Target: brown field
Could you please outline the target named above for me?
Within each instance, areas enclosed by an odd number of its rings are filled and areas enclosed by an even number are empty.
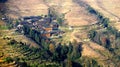
[[[57,9],[59,13],[67,13],[65,15],[66,23],[71,26],[78,26],[89,25],[95,23],[96,23],[97,20],[96,20],[95,16],[92,15],[87,12],[84,7],[80,6],[76,3],[75,3],[71,0],[58,0],[54,1],[55,0],[52,1],[46,4],[49,4],[47,5],[58,7],[55,9]]]
[[[6,3],[9,8],[8,9],[10,10],[7,11],[9,16],[10,16],[14,18],[16,18],[22,16],[35,16],[33,15],[37,16],[35,15],[47,14],[48,12],[47,8],[48,10],[48,8],[43,2],[42,0],[28,0],[30,1],[26,0],[8,0],[8,2]]]
[[[0,20],[0,25],[4,25],[5,23],[4,22]]]
[[[88,25],[93,23],[97,23],[95,22],[97,21],[95,17],[87,12],[84,7],[82,7],[75,3],[71,0],[55,0],[51,1],[47,0],[46,1],[42,0],[28,0],[30,1],[24,0],[16,0],[18,1],[14,0],[9,0],[6,4],[8,5],[9,9],[7,12],[9,16],[13,17],[14,18],[24,16],[32,16],[36,15],[47,14],[48,12],[48,7],[53,7],[58,11],[56,12],[62,13],[66,13],[65,17],[66,21],[67,24],[73,26],[79,26]]]
[[[67,19],[68,25],[74,26],[78,26],[89,25],[96,22],[96,18],[88,13],[87,12],[84,7],[82,7],[74,3],[73,2],[73,6],[72,4],[70,9],[71,11],[70,12],[66,14],[65,18]]]
[[[8,12],[7,10],[8,15],[14,18],[22,16],[28,16],[37,15],[46,14],[48,13],[48,9],[49,7],[53,7],[58,11],[56,12],[62,13],[66,13],[65,18],[67,21],[65,22],[69,24],[67,25],[76,26],[88,25],[94,23],[97,21],[95,17],[91,15],[86,11],[84,7],[80,6],[76,3],[75,3],[71,0],[50,0],[52,1],[48,0],[28,0],[30,1],[24,0],[10,0],[6,3],[8,6]],[[90,5],[91,6],[95,9],[102,13],[105,16],[111,19],[111,21],[120,22],[120,8],[119,3],[120,1],[118,0],[110,0],[112,1],[106,0],[77,0],[79,1],[83,1]],[[120,29],[119,28],[118,26],[120,25],[120,24],[117,24],[117,27],[115,23],[116,28]]]
[[[119,30],[120,30],[120,7],[119,3],[120,5],[120,0],[85,0],[86,4],[87,3],[100,12],[105,16],[109,18],[110,18],[111,22],[112,20],[114,24],[111,25],[114,26]]]

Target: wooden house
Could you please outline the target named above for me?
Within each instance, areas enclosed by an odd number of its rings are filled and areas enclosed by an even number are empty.
[[[50,38],[51,36],[51,34],[49,33],[45,33],[41,34],[43,38],[44,37]]]
[[[44,27],[45,31],[50,32],[52,31],[52,27],[47,27],[49,28],[45,28]]]

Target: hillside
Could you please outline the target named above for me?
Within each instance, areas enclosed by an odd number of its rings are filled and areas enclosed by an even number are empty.
[[[23,55],[19,53],[19,51],[24,52],[23,53],[27,58],[21,59],[28,62],[28,64],[31,63],[32,59],[35,59],[35,64],[38,61],[42,61],[37,63],[42,64],[53,64],[57,61],[60,66],[59,62],[63,62],[63,64],[70,63],[78,62],[84,66],[84,63],[86,63],[85,66],[94,63],[98,65],[102,65],[104,67],[109,67],[107,66],[113,67],[117,66],[116,62],[120,62],[119,61],[119,46],[118,48],[114,48],[114,44],[116,47],[116,44],[119,45],[119,44],[116,40],[120,41],[119,36],[120,36],[119,32],[114,34],[114,31],[117,31],[112,28],[112,34],[111,31],[106,27],[111,27],[109,26],[116,27],[119,31],[120,29],[120,15],[119,8],[120,10],[119,4],[120,0],[110,0],[112,1],[106,0],[107,1],[101,0],[28,0],[30,1],[24,0],[8,0],[8,1],[1,3],[0,4],[0,9],[3,10],[5,9],[5,15],[15,19],[28,16],[43,16],[48,14],[49,10],[49,8],[53,8],[53,12],[54,11],[59,15],[63,15],[65,16],[61,19],[65,19],[64,21],[67,25],[60,26],[60,30],[64,31],[65,33],[62,38],[56,39],[55,39],[48,41],[46,39],[45,43],[40,36],[40,34],[38,37],[38,32],[32,30],[35,30],[32,28],[24,27],[28,34],[23,34],[16,32],[15,33],[15,29],[7,30],[1,27],[3,29],[1,33],[0,31],[0,41],[3,43],[1,47],[5,46],[5,50],[1,49],[1,51],[7,51],[5,55],[11,56],[11,55],[8,50],[12,51],[13,58],[15,56]],[[15,44],[11,46],[16,46],[20,48],[15,48],[16,51],[12,50],[13,48],[8,49],[8,47],[12,47],[5,44],[6,41],[1,38],[5,35],[18,41],[17,43],[21,42],[31,47],[40,47],[37,49],[23,49],[25,48],[29,48],[25,46],[22,47]],[[105,18],[99,19],[99,17],[91,13],[87,8],[89,6],[93,8],[93,12],[98,11],[102,17],[106,17]],[[87,57],[92,59],[93,60],[80,62],[81,61],[81,57]],[[73,48],[69,49],[70,46],[66,46],[68,42],[72,47]],[[111,20],[110,26],[107,24],[105,24],[109,21],[110,22]],[[6,32],[5,34],[1,34],[4,30]],[[79,52],[75,52],[75,49],[78,49]],[[105,21],[107,16],[107,18],[111,19],[109,20]],[[0,25],[5,25],[2,23],[0,23]],[[72,50],[72,51],[69,55],[70,50]],[[57,47],[59,50],[61,51],[57,51]],[[64,53],[68,51],[68,54]],[[33,51],[33,54],[29,53]],[[77,57],[79,59],[74,59]],[[51,47],[51,43],[53,43],[52,45]],[[109,45],[109,47],[107,46],[105,45]],[[17,22],[21,20],[16,21]],[[13,53],[17,52],[16,53],[16,54]],[[119,65],[119,63],[118,63],[118,67]],[[92,35],[91,33],[92,30]],[[109,33],[108,35],[106,34]],[[112,38],[113,35],[113,40]]]
[[[88,0],[84,0],[84,2],[88,3],[90,5],[95,9],[102,13],[103,15],[107,17],[113,22],[115,22],[111,24],[118,29],[119,31],[120,29],[120,22],[119,24],[120,20],[120,8],[119,4],[120,0],[110,0],[112,1],[106,0],[91,0],[93,1]]]
[[[97,22],[96,18],[88,13],[85,9],[84,7],[80,6],[77,4],[73,2],[71,1],[73,0],[63,0],[65,1],[57,0],[54,1],[54,0],[51,1],[47,0],[46,1],[40,0],[32,0],[28,1],[20,0],[14,1],[16,0],[10,0],[6,3],[8,7],[7,13],[8,15],[14,18],[24,16],[28,16],[41,15],[43,14],[44,15],[48,13],[48,8],[51,7],[56,8],[54,9],[58,11],[56,12],[62,13],[66,13],[65,16],[66,22],[68,25],[75,26],[89,25]]]
[[[80,6],[72,1],[73,0],[65,0],[63,1],[59,1],[61,2],[57,1],[56,2],[54,1],[48,2],[49,7],[50,6],[57,7],[56,9],[57,9],[59,13],[65,13],[66,24],[67,22],[68,24],[69,25],[74,26],[78,26],[89,25],[97,22],[96,18],[95,17],[95,16],[90,15],[85,9],[84,7]]]
[[[14,0],[8,0],[6,3],[7,7],[8,5],[7,13],[8,15],[14,18],[16,18],[24,16],[28,16],[39,15],[43,14],[44,15],[48,13],[48,7],[44,4],[43,0],[28,0],[30,1],[24,0],[16,0],[18,1]]]

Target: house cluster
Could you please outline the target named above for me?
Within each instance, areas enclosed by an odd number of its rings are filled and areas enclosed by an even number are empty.
[[[44,18],[40,16],[31,16],[29,17],[24,17],[19,19],[20,21],[18,25],[17,26],[17,30],[21,31],[21,33],[24,33],[24,31],[22,31],[22,27],[25,25],[29,26],[31,29],[36,30],[41,33],[43,37],[52,38],[58,38],[62,37],[62,36],[64,32],[59,29],[59,25],[56,20],[49,17],[44,17]]]

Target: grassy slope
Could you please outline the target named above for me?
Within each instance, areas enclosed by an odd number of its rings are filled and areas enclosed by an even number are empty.
[[[11,53],[14,53],[13,49],[9,46],[7,45],[7,41],[5,40],[3,40],[2,35],[6,33],[5,31],[4,33],[4,31],[0,29],[0,66],[2,67],[6,66],[10,66],[14,67],[14,64],[11,64],[11,65],[7,63],[6,62],[5,64],[3,59],[7,57],[9,57],[10,52]],[[0,26],[5,24],[4,23],[3,21],[0,21]]]
[[[5,38],[6,38],[6,37],[15,39],[15,40],[24,42],[28,44],[28,43],[32,45],[30,46],[36,47],[40,47],[38,45],[29,39],[24,36],[17,34],[15,34],[13,30],[9,30],[5,28],[4,30],[4,28],[0,28],[0,67],[16,67],[18,65],[15,61],[8,63],[4,61],[5,58],[10,57],[13,59],[16,57],[20,58],[24,58],[25,56],[19,51],[22,51],[18,49],[20,48],[14,48],[13,46],[9,45],[8,44],[9,40],[7,39],[3,39]],[[4,26],[3,27],[5,26],[5,22],[4,22],[0,20],[0,26]]]

